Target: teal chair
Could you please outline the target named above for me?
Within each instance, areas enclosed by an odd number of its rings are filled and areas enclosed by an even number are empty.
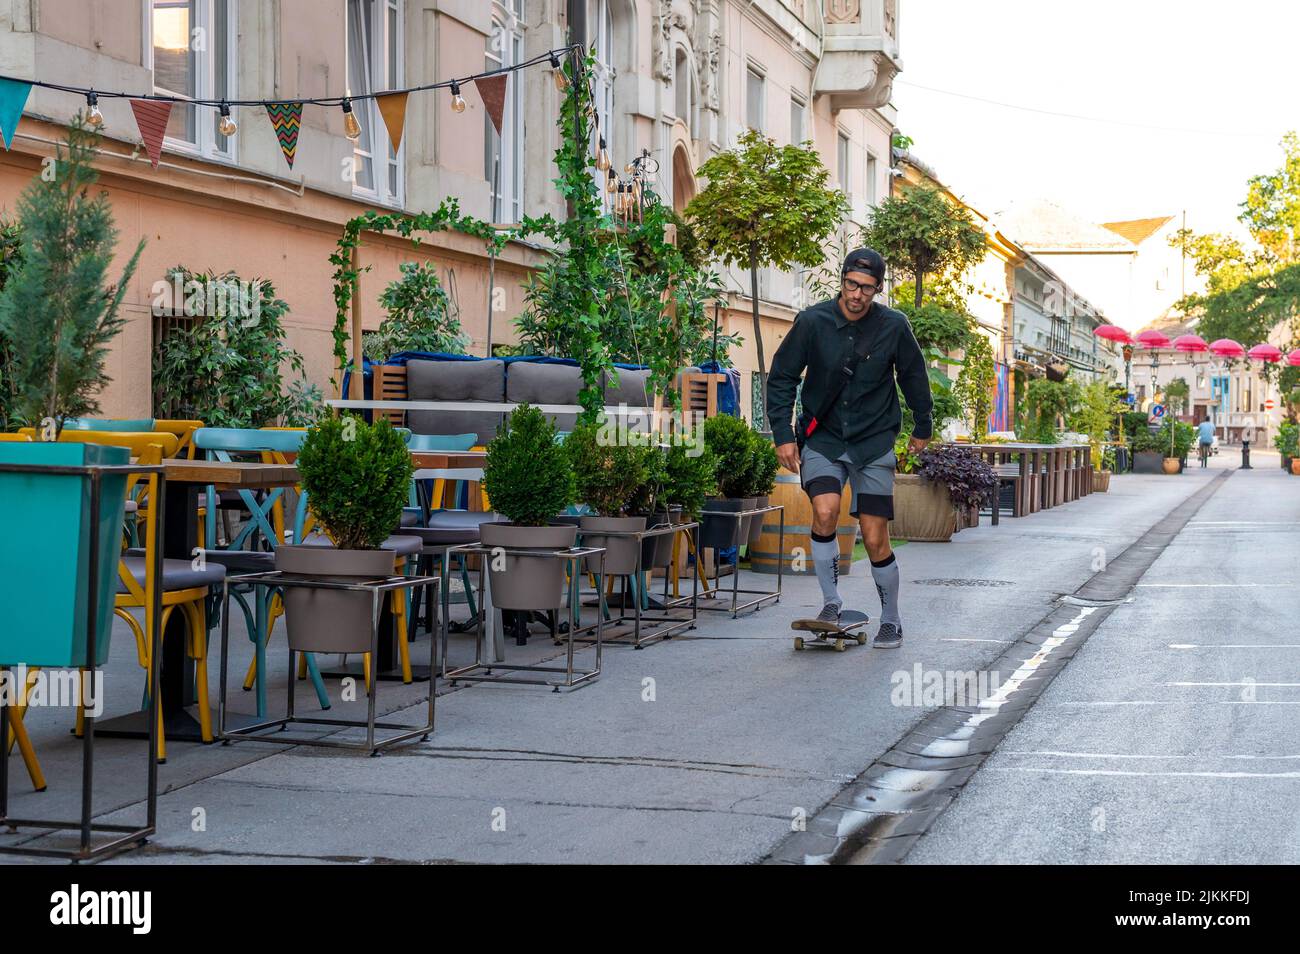
[[[284,501],[284,488],[274,488],[259,498],[246,489],[237,492],[249,519],[224,549],[217,547],[217,524],[218,498],[214,486],[206,489],[205,559],[223,565],[232,573],[266,572],[275,569],[274,548],[280,543],[275,523],[276,505]],[[194,432],[194,445],[206,459],[224,461],[255,455],[264,460],[284,459],[282,455],[298,452],[306,435],[305,431],[225,428],[201,428]],[[244,614],[255,652],[254,673],[258,718],[266,714],[266,647],[269,638],[271,603],[278,590],[271,587],[254,587],[249,590],[235,586],[230,591]],[[294,515],[284,521],[284,528],[296,543],[303,539],[308,510],[306,493],[299,493]],[[330,702],[313,653],[305,653],[306,667],[322,709],[330,709]],[[255,544],[254,533],[260,534],[261,547]],[[217,619],[217,613],[210,613],[209,619]],[[246,599],[253,596],[253,607]]]

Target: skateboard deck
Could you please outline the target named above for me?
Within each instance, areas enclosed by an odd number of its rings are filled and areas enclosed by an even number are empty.
[[[843,653],[849,641],[854,641],[859,645],[866,644],[867,637],[864,628],[869,622],[868,614],[858,611],[849,610],[842,613],[838,624],[820,621],[816,619],[799,619],[792,622],[791,626],[793,630],[808,632],[814,634],[810,639],[800,636],[794,636],[794,648],[801,651],[808,646],[822,646],[831,648]]]

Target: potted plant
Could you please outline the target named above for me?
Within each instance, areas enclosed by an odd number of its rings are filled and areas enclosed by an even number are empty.
[[[1194,430],[1191,426],[1176,420],[1170,419],[1165,421],[1157,435],[1161,450],[1165,454],[1161,463],[1164,474],[1174,474],[1181,473],[1185,465],[1185,461],[1193,440]]]
[[[1108,446],[1104,448],[1099,448],[1094,445],[1092,452],[1095,471],[1093,479],[1093,491],[1103,493],[1108,492],[1110,480],[1116,466],[1116,455],[1114,447]],[[1100,449],[1100,462],[1098,465],[1097,454]]]
[[[640,548],[636,537],[604,536],[601,531],[625,533],[645,531],[647,516],[631,514],[637,505],[654,507],[654,493],[646,490],[650,476],[647,451],[657,454],[657,449],[646,447],[640,435],[622,428],[607,428],[596,425],[578,424],[565,440],[564,445],[573,474],[577,498],[593,510],[594,514],[581,516],[579,523],[584,545],[605,548],[605,573],[624,576],[636,572]],[[588,569],[594,571],[596,561],[590,559]]]
[[[750,486],[754,463],[755,444],[751,436],[751,428],[741,418],[720,414],[705,421],[703,427],[704,441],[714,460],[718,497],[709,497],[704,510],[737,512],[754,509],[756,498],[744,496]],[[722,549],[737,545],[747,532],[743,519],[710,516],[706,514],[701,519],[699,546]]]
[[[0,339],[6,352],[4,394],[10,424],[27,424],[36,428],[37,442],[0,443],[0,462],[29,465],[71,466],[128,464],[127,448],[57,441],[65,420],[98,412],[98,393],[109,380],[104,368],[109,344],[125,324],[120,312],[144,243],[134,248],[115,284],[108,280],[117,240],[108,194],[90,192],[97,179],[93,163],[99,136],[77,114],[49,169],[53,175],[35,177],[16,202],[22,235],[17,268],[7,272],[0,296]],[[4,608],[0,615],[0,663],[61,667],[100,665],[107,656],[127,476],[117,473],[102,478],[98,534],[98,592],[85,593],[90,557],[89,484],[78,475],[6,474],[0,477],[0,516],[10,542],[0,549],[0,571]],[[86,616],[91,602],[96,607],[97,659],[85,659]]]
[[[972,452],[954,444],[932,444],[920,453],[916,473],[897,475],[895,489],[895,518],[890,524],[890,536],[913,541],[943,542],[949,540],[957,528],[958,513],[980,507],[997,485],[996,476],[988,463]]]
[[[1293,422],[1284,420],[1280,423],[1278,431],[1273,440],[1274,445],[1281,455],[1283,470],[1292,470],[1292,461],[1300,455],[1300,426]]]
[[[751,430],[752,454],[753,461],[743,489],[743,496],[747,498],[753,497],[755,508],[767,507],[770,502],[770,496],[775,489],[776,475],[780,465],[776,453],[775,446],[770,438],[757,431]],[[748,530],[746,536],[748,548],[755,548],[763,531],[763,517],[747,518]]]
[[[1154,434],[1145,425],[1135,429],[1130,442],[1133,459],[1132,472],[1137,473],[1157,474],[1163,472],[1162,463],[1164,443],[1158,435]]]
[[[336,546],[284,545],[276,549],[276,569],[286,574],[321,580],[355,582],[387,578],[394,574],[394,552],[379,548],[399,524],[409,491],[413,464],[402,435],[382,416],[371,425],[353,414],[323,419],[307,431],[295,462],[312,514]],[[289,645],[296,651],[351,653],[371,651],[373,596],[369,592],[285,587],[284,602]]]
[[[508,522],[481,525],[481,540],[484,546],[555,551],[573,547],[578,527],[551,523],[556,515],[575,501],[575,484],[568,451],[556,441],[557,428],[541,411],[526,404],[519,404],[488,447],[482,483],[495,511],[508,518]],[[558,609],[563,603],[565,565],[561,560],[507,555],[489,559],[489,571],[495,605],[503,609],[516,610]]]

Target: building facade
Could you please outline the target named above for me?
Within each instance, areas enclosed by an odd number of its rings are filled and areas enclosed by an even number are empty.
[[[452,111],[447,90],[411,94],[400,149],[392,149],[380,112],[371,99],[355,103],[361,136],[348,139],[342,109],[305,106],[293,166],[287,165],[271,122],[261,107],[231,107],[238,132],[222,136],[214,109],[178,106],[172,111],[159,167],[151,168],[126,99],[100,99],[105,125],[97,169],[114,208],[123,260],[142,237],[147,243],[125,305],[127,324],[109,356],[105,414],[148,415],[155,286],[173,266],[271,279],[292,310],[285,320],[290,343],[305,355],[310,379],[329,390],[334,309],[329,258],[345,223],[368,208],[427,212],[453,196],[466,214],[505,225],[544,212],[565,214],[555,186],[556,116],[564,97],[544,70],[531,69],[511,77],[498,136],[475,89],[464,89],[465,110]],[[698,189],[695,169],[752,125],[782,143],[811,141],[861,219],[888,189],[892,80],[900,69],[898,0],[584,0],[584,33],[597,52],[597,110],[616,168],[647,150],[657,163],[656,192],[681,209]],[[571,0],[15,0],[0,6],[0,74],[109,90],[231,100],[341,97],[431,83],[522,62],[568,43]],[[472,355],[488,352],[488,263],[480,241],[446,231],[415,244],[391,235],[368,236],[361,251],[363,326],[373,330],[384,316],[375,299],[408,259],[434,262],[457,300]],[[87,103],[77,94],[34,88],[10,150],[0,157],[0,213],[12,215],[15,199],[62,137],[62,126]],[[493,344],[510,342],[528,274],[543,258],[537,246],[516,240],[496,260],[494,282],[506,297],[492,324]],[[766,347],[770,355],[796,313],[798,275],[768,271],[759,289]],[[723,328],[751,337],[747,280],[733,274]],[[756,361],[752,340],[731,355],[746,374]]]

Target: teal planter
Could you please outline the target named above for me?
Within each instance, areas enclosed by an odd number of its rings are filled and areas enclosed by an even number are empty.
[[[0,549],[0,664],[64,668],[87,666],[86,651],[90,542],[90,478],[77,475],[0,473],[0,527],[4,527],[5,543]],[[101,480],[99,535],[99,568],[95,666],[107,660],[124,512],[126,474],[110,474]],[[94,444],[4,442],[0,444],[0,463],[55,466],[128,465],[129,448]]]

